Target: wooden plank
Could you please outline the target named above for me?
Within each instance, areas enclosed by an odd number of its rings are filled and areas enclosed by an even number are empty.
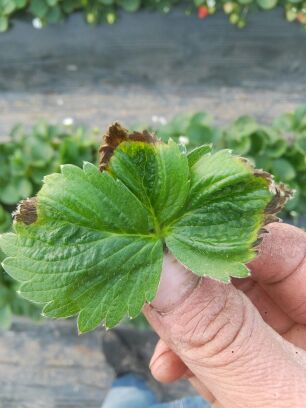
[[[225,122],[245,113],[251,113],[268,122],[279,113],[295,108],[298,104],[306,102],[306,36],[298,25],[286,23],[279,12],[260,13],[251,17],[248,27],[242,31],[228,24],[224,16],[220,15],[200,21],[195,17],[187,17],[178,12],[166,16],[143,12],[138,14],[125,14],[117,25],[111,26],[103,25],[93,28],[86,25],[78,15],[74,16],[65,24],[49,27],[40,31],[34,30],[29,23],[16,22],[14,29],[0,36],[0,135],[5,136],[16,121],[30,124],[42,117],[59,123],[68,115],[76,120],[93,126],[106,127],[109,122],[118,119],[128,124],[137,121],[148,122],[153,114],[170,117],[175,113],[184,111],[207,110],[215,114],[218,121]]]

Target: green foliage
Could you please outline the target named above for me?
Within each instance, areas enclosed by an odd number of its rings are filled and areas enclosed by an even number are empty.
[[[0,205],[0,233],[5,232],[9,230],[11,226],[11,218],[10,214],[6,211],[2,205]]]
[[[215,149],[229,148],[238,154],[248,157],[256,166],[274,174],[276,180],[284,182],[295,190],[294,198],[287,203],[283,216],[293,218],[295,223],[299,223],[299,216],[305,214],[306,204],[306,106],[302,106],[293,113],[285,114],[276,119],[270,127],[259,124],[255,119],[249,116],[242,116],[233,123],[222,128],[213,125],[213,119],[205,113],[187,114],[178,115],[165,125],[158,128],[156,133],[166,141],[170,138],[187,143],[186,148],[190,150],[203,143],[213,143]]]
[[[248,268],[244,265],[256,256],[254,246],[262,227],[273,210],[270,205],[274,196],[270,178],[265,173],[256,173],[251,165],[240,157],[232,155],[229,150],[221,150],[215,153],[207,146],[188,156],[186,151],[170,139],[167,143],[128,140],[120,143],[116,148],[106,170],[101,173],[95,165],[85,162],[82,169],[73,165],[63,165],[60,172],[45,177],[43,186],[37,195],[36,201],[27,201],[28,205],[35,206],[36,217],[29,222],[26,216],[26,203],[21,205],[14,227],[15,233],[5,233],[0,238],[0,246],[8,257],[1,263],[8,274],[21,283],[20,292],[24,298],[44,305],[43,314],[50,317],[67,317],[78,314],[78,330],[85,333],[103,323],[108,327],[115,326],[126,314],[133,319],[140,313],[144,303],[154,300],[158,286],[162,267],[164,251],[166,247],[177,259],[196,274],[227,282],[233,277],[248,277]]]
[[[63,129],[40,122],[36,125],[31,132],[27,132],[23,127],[17,126],[13,129],[7,141],[0,144],[0,234],[10,230],[12,223],[11,210],[15,208],[18,201],[35,194],[39,190],[44,176],[51,172],[58,171],[61,164],[70,162],[80,166],[84,160],[94,161],[96,156],[96,142],[93,136],[89,136],[88,132],[81,128],[71,129]],[[0,268],[0,327],[8,327],[12,314],[25,315],[37,318],[39,314],[38,309],[28,302],[16,295],[16,283]],[[0,262],[4,254],[0,253]]]
[[[302,106],[294,112],[282,115],[275,120],[272,126],[264,126],[248,116],[238,118],[234,123],[221,127],[215,125],[212,117],[206,113],[186,114],[178,115],[166,124],[155,129],[159,137],[167,141],[170,137],[177,142],[187,143],[186,148],[190,151],[202,144],[213,143],[216,150],[223,148],[231,148],[236,153],[246,156],[254,162],[257,166],[275,174],[278,181],[286,181],[296,192],[293,199],[286,204],[286,211],[281,217],[291,218],[299,226],[300,215],[305,214],[306,202],[306,106]],[[18,201],[25,198],[31,194],[35,195],[41,186],[42,178],[47,174],[58,171],[61,164],[70,163],[81,166],[83,161],[95,162],[98,143],[94,134],[87,131],[83,128],[63,128],[42,123],[38,123],[30,132],[18,126],[14,129],[6,142],[0,144],[0,194],[2,198],[0,202],[0,233],[9,231],[11,227],[11,217],[10,212],[15,209]],[[8,275],[0,268],[0,291],[7,294],[0,297],[8,301],[0,303],[0,308],[6,308],[0,315],[0,326],[2,315],[5,322],[13,314],[26,314],[37,317],[37,308],[16,295],[16,285]],[[206,152],[207,148],[192,153],[189,157],[190,166]],[[9,194],[4,194],[3,189]],[[10,313],[7,309],[9,304]]]
[[[0,272],[0,329],[9,329],[13,315],[28,316],[34,319],[38,319],[40,316],[40,310],[33,304],[23,299],[16,293],[19,288],[19,284],[14,281],[1,269]],[[3,261],[5,257],[4,253],[0,251],[0,261]]]
[[[28,197],[36,193],[41,184],[43,176],[58,169],[61,164],[69,162],[74,164],[81,165],[83,160],[92,160],[93,154],[95,154],[95,145],[92,140],[85,137],[84,129],[81,128],[75,129],[72,134],[70,131],[62,130],[54,126],[49,126],[43,123],[39,123],[28,135],[22,127],[18,126],[12,131],[8,142],[0,144],[0,164],[1,168],[0,181],[0,203],[7,205],[13,205],[21,199]]]
[[[16,15],[22,13],[30,16],[34,19],[33,24],[35,28],[41,28],[50,23],[56,23],[62,21],[75,11],[83,11],[85,19],[88,24],[97,24],[103,22],[112,24],[116,21],[121,10],[128,12],[135,12],[141,9],[145,9],[167,13],[174,7],[178,6],[183,7],[187,15],[197,11],[199,18],[204,18],[220,10],[227,14],[231,23],[243,28],[246,23],[246,17],[249,12],[255,10],[269,10],[275,7],[279,7],[283,8],[288,21],[295,21],[299,22],[306,28],[306,5],[305,0],[196,0],[189,0],[185,1],[179,0],[0,0],[0,32],[6,31],[10,24],[10,20]]]

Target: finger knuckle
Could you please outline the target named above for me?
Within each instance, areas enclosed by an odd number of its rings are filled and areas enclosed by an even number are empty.
[[[217,296],[210,299],[197,300],[197,304],[192,304],[178,317],[177,321],[179,326],[174,329],[176,338],[175,342],[180,353],[184,353],[187,358],[196,359],[198,363],[218,365],[218,360],[223,366],[229,362],[237,359],[245,345],[249,340],[253,326],[252,317],[242,294],[238,296],[232,289],[225,286],[223,291]]]

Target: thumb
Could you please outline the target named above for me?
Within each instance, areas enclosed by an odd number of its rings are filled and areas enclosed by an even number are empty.
[[[203,390],[208,388],[222,407],[262,407],[306,407],[306,376],[304,352],[284,340],[264,322],[255,308],[245,295],[230,284],[225,284],[206,278],[200,279],[188,271],[171,256],[167,255],[164,260],[163,272],[157,296],[153,303],[145,306],[144,312],[150,323],[159,335],[182,361],[203,386]]]

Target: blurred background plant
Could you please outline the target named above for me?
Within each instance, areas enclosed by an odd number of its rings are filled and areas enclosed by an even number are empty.
[[[285,211],[282,215],[296,224],[301,223],[301,218],[306,212],[306,105],[299,107],[294,113],[286,113],[275,119],[274,123],[270,126],[263,125],[250,116],[242,116],[230,124],[222,128],[214,125],[213,117],[205,112],[200,112],[193,114],[184,114],[174,117],[169,123],[159,126],[157,133],[164,141],[170,137],[179,142],[185,144],[188,150],[205,143],[212,143],[215,149],[226,148],[232,149],[235,153],[247,157],[257,167],[272,173],[277,181],[283,181],[295,190],[294,198],[287,203]]]
[[[0,233],[11,230],[12,221],[11,212],[16,208],[16,204],[22,199],[35,195],[41,186],[44,175],[58,171],[61,164],[70,163],[81,166],[83,161],[95,162],[97,155],[97,138],[94,131],[89,131],[82,127],[59,127],[40,122],[28,133],[20,124],[12,130],[7,141],[0,143]],[[19,297],[16,292],[18,288],[16,283],[0,268],[0,327],[9,328],[13,315],[25,315],[35,319],[39,318],[40,314],[39,308]],[[0,250],[0,262],[4,257]]]
[[[174,7],[179,6],[188,15],[197,13],[199,18],[203,19],[219,11],[223,11],[228,17],[230,22],[240,28],[243,28],[246,24],[248,13],[255,10],[259,10],[266,11],[278,7],[283,9],[287,21],[291,22],[295,21],[301,23],[306,30],[306,4],[305,0],[70,0],[0,0],[0,32],[4,32],[10,27],[12,18],[28,17],[32,19],[33,26],[38,29],[43,27],[47,24],[61,22],[71,14],[77,11],[83,11],[86,22],[91,25],[103,22],[111,24],[117,21],[120,11],[131,12],[135,12],[141,9],[146,9],[150,11],[158,11],[166,14],[170,12]]]
[[[162,117],[152,116],[153,125],[135,125],[135,130],[147,127],[156,132],[159,137],[165,141],[171,138],[177,142],[185,145],[188,151],[202,144],[212,143],[215,149],[230,148],[237,154],[247,157],[258,167],[273,173],[277,181],[283,181],[295,190],[294,198],[288,203],[282,216],[290,222],[301,226],[306,221],[302,219],[306,213],[306,105],[299,107],[295,112],[282,114],[269,126],[261,124],[250,116],[241,116],[232,123],[221,127],[215,124],[212,116],[205,112],[179,114],[169,121]],[[84,127],[51,125],[40,121],[29,132],[19,125],[14,128],[6,141],[0,143],[0,232],[10,231],[12,223],[11,214],[19,200],[35,195],[40,188],[44,175],[58,171],[61,164],[70,163],[81,166],[83,161],[97,162],[97,152],[101,139],[101,132],[97,129],[89,130]],[[13,315],[24,315],[37,319],[40,313],[37,307],[22,299],[16,293],[17,286],[0,267],[0,326],[8,329]],[[141,317],[135,322],[140,328],[145,324]],[[0,253],[0,261],[5,256]]]

